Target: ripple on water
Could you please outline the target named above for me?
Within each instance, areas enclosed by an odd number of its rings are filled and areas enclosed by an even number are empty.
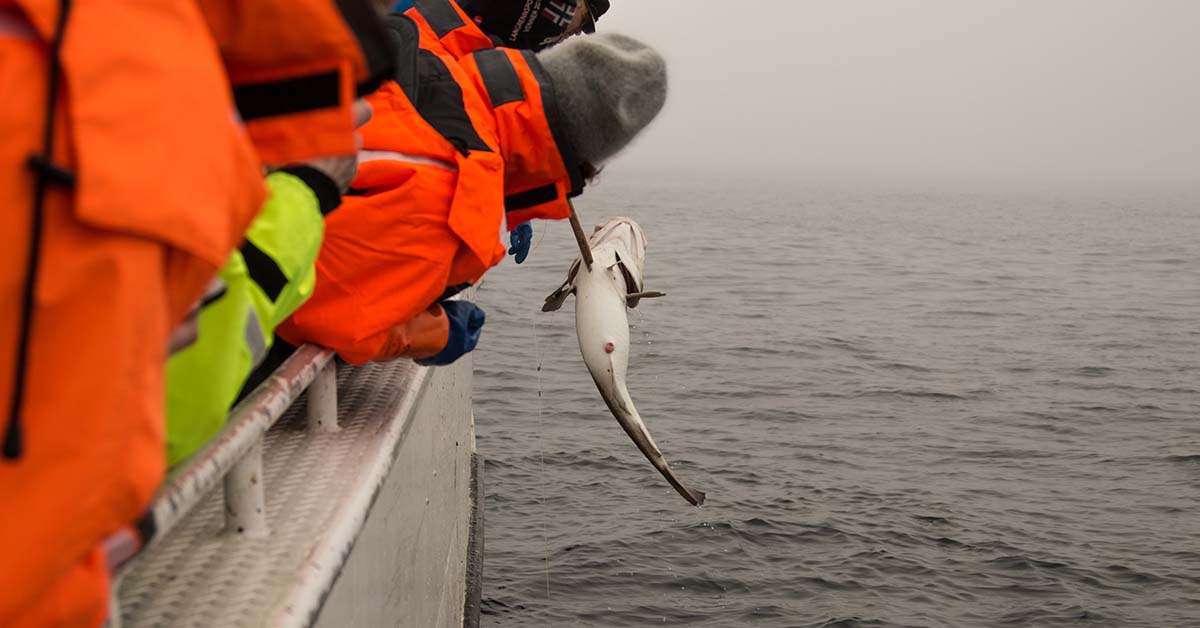
[[[666,625],[699,628],[1086,626],[1158,628],[1200,626],[1200,453],[1196,453],[1200,407],[1200,334],[1195,325],[1200,296],[1186,280],[1200,275],[1197,199],[1081,199],[939,194],[897,194],[656,177],[644,184],[618,176],[580,200],[579,210],[592,219],[618,210],[636,215],[649,235],[647,284],[671,294],[635,310],[629,386],[654,435],[681,477],[710,494],[704,509],[687,507],[612,423],[580,361],[569,311],[542,317],[534,311],[576,253],[566,225],[547,225],[529,264],[496,269],[479,295],[490,318],[475,359],[477,445],[486,462],[487,554],[483,611],[488,625],[509,627]]]

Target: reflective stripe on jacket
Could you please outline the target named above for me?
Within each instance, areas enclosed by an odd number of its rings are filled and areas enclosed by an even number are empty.
[[[572,149],[555,129],[557,120],[551,86],[535,57],[517,51],[489,48],[457,59],[406,16],[388,18],[401,51],[397,77],[369,99],[375,114],[362,131],[366,156],[351,187],[361,195],[346,198],[341,209],[327,221],[326,241],[317,264],[318,282],[314,297],[280,328],[280,334],[292,344],[311,342],[332,348],[354,364],[376,359],[395,325],[404,325],[439,300],[448,287],[474,283],[505,256],[500,237],[508,209],[508,227],[532,218],[563,218],[568,215],[567,198],[581,191],[582,182]],[[440,2],[457,10],[448,0],[420,0],[409,16]],[[482,35],[472,23],[459,27]]]
[[[169,358],[167,372],[167,461],[171,466],[198,449],[221,429],[233,402],[250,372],[265,356],[272,343],[275,327],[312,294],[315,278],[313,264],[319,251],[324,225],[316,195],[298,177],[278,171],[267,178],[271,196],[248,231],[241,249],[234,252],[219,274],[225,285],[225,294],[200,310],[198,341]]]

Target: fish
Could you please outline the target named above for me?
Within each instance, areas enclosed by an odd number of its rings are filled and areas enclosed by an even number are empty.
[[[593,261],[589,269],[581,254],[571,265],[565,282],[545,300],[542,310],[548,312],[560,309],[569,295],[574,293],[576,331],[582,357],[605,403],[619,424],[643,454],[677,492],[694,507],[705,502],[705,493],[689,488],[677,477],[648,431],[628,392],[626,378],[630,346],[627,310],[638,306],[642,299],[666,296],[660,292],[644,291],[643,278],[646,238],[640,226],[630,218],[617,217],[597,226],[588,240]]]

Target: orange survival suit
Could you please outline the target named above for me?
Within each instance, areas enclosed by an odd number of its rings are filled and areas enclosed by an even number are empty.
[[[147,3],[0,0],[0,82],[7,101],[0,114],[0,192],[5,203],[6,238],[0,342],[0,395],[13,401],[0,462],[0,552],[0,626],[97,626],[105,619],[109,578],[100,540],[139,517],[163,474],[162,376],[168,335],[239,240],[263,200],[262,172],[232,100],[247,108],[251,134],[262,157],[280,163],[353,150],[352,103],[355,83],[369,82],[374,65],[349,30],[371,25],[332,0],[281,1],[175,0]],[[44,151],[46,108],[55,112],[52,150]],[[298,16],[304,16],[305,37],[285,36]],[[275,107],[306,84],[302,99],[281,110]]]
[[[192,0],[166,0],[150,3],[0,0],[0,181],[0,233],[6,241],[0,252],[0,399],[4,399],[4,446],[0,467],[0,626],[97,626],[104,620],[108,595],[107,570],[98,543],[111,531],[138,518],[163,475],[162,383],[167,337],[240,237],[263,200],[263,186],[257,160],[234,114],[229,86],[203,17]]]
[[[310,342],[330,347],[351,364],[405,357],[420,358],[436,355],[446,343],[448,325],[438,303],[446,294],[474,282],[505,256],[499,237],[506,221],[509,228],[533,218],[561,219],[569,216],[568,198],[582,192],[583,180],[573,149],[562,133],[550,79],[531,52],[491,47],[490,41],[450,0],[421,0],[404,16],[392,15],[388,23],[399,50],[396,79],[369,98],[375,115],[361,131],[364,141],[358,174],[352,186],[359,196],[348,196],[340,209],[326,220],[326,236],[317,265],[317,284],[313,297],[277,330],[291,344]]]

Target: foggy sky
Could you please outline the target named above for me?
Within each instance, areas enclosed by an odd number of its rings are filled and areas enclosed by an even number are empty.
[[[671,92],[666,109],[651,129],[613,163],[613,167],[664,167],[704,171],[776,171],[803,177],[870,176],[885,178],[1006,179],[1200,182],[1200,0],[615,0],[598,28],[641,37],[663,51],[670,64]]]

